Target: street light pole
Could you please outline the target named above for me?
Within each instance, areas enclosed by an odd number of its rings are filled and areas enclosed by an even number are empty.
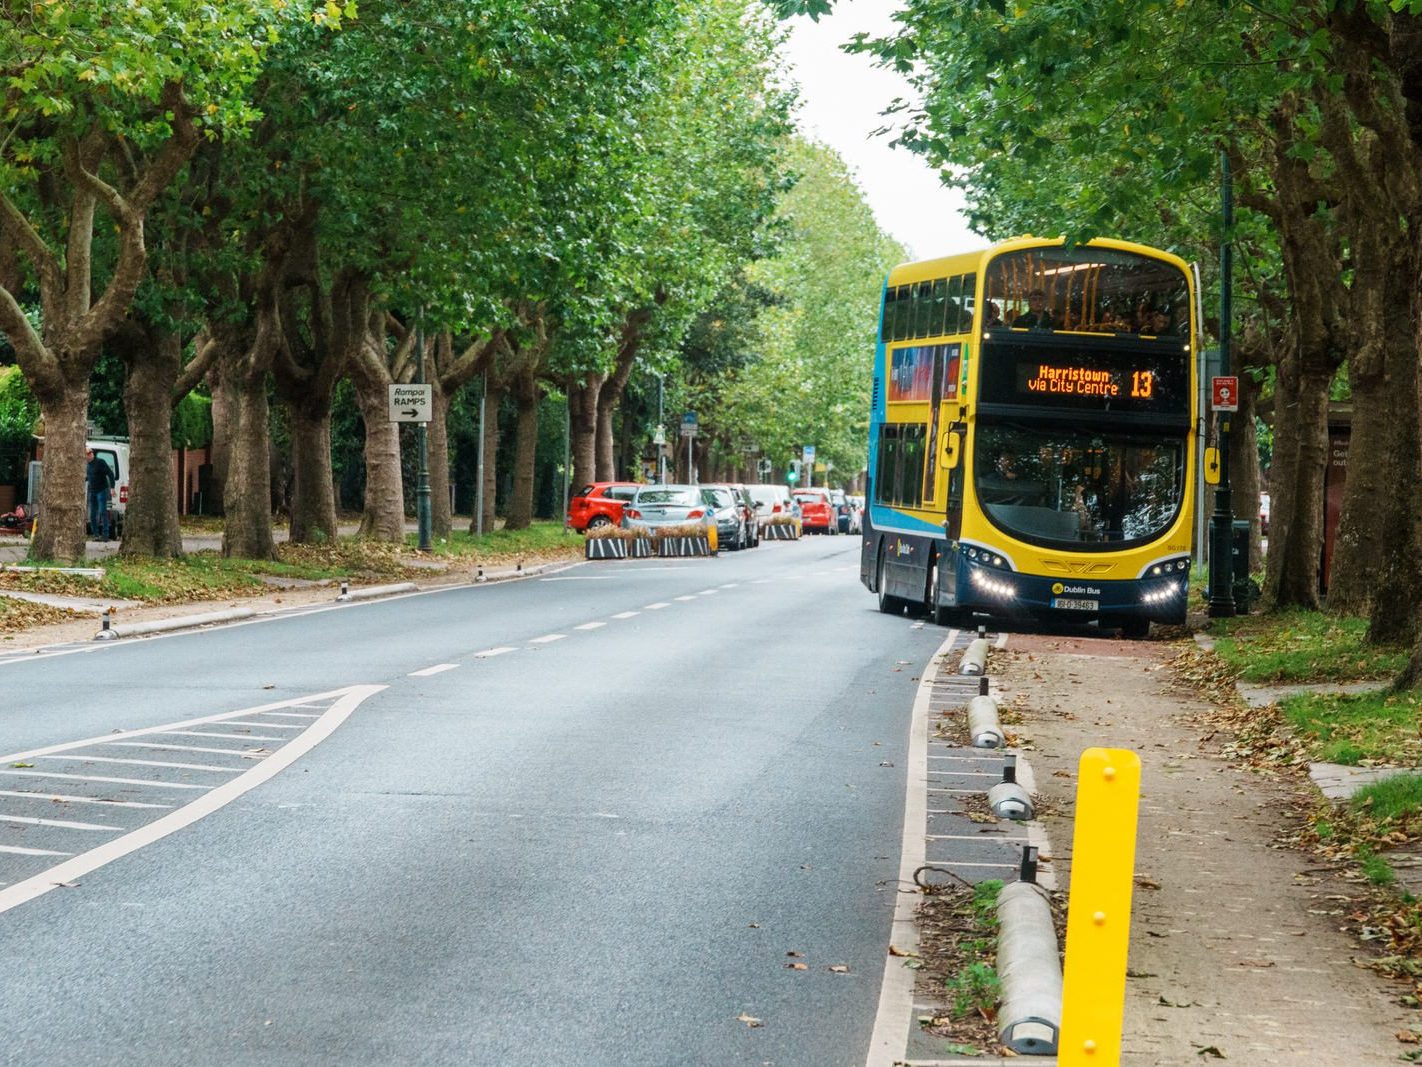
[[[658,423],[661,439],[658,443],[658,484],[666,484],[666,446],[664,430],[664,375],[658,375],[659,386],[658,395]]]
[[[428,460],[427,422],[418,422],[416,430],[419,466],[418,470],[416,496],[418,532],[418,551],[429,552],[432,548],[432,526],[431,493]],[[424,366],[425,356],[422,309],[417,313],[416,332],[416,358],[414,380],[416,385],[424,385]]]
[[[475,534],[482,536],[484,532],[484,514],[485,492],[484,486],[485,472],[485,427],[488,380],[488,370],[484,374],[483,388],[479,405],[475,505],[476,512],[475,523]]]
[[[1233,587],[1232,531],[1233,519],[1229,466],[1230,412],[1221,412],[1219,416],[1218,437],[1220,476],[1215,491],[1215,504],[1210,527],[1210,572],[1208,612],[1211,617],[1230,617],[1236,614]],[[1222,175],[1221,194],[1222,218],[1224,229],[1220,255],[1221,287],[1219,347],[1220,355],[1220,375],[1229,377],[1231,366],[1232,268],[1232,228],[1233,224],[1232,179],[1228,151],[1221,152]]]

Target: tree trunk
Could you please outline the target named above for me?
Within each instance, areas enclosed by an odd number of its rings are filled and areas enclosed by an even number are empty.
[[[613,416],[616,408],[616,401],[605,403],[599,403],[597,415],[596,450],[596,468],[599,481],[617,481],[617,470],[615,460]]]
[[[531,374],[522,378],[515,387],[517,411],[516,447],[513,490],[505,529],[512,530],[528,529],[532,519],[539,409],[543,389]]]
[[[223,556],[262,560],[275,559],[275,544],[272,531],[271,486],[268,440],[270,435],[269,410],[265,372],[252,370],[233,384],[232,434],[224,496],[224,521]]]
[[[497,481],[497,464],[499,448],[499,411],[505,390],[496,382],[491,379],[486,382],[484,405],[484,429],[482,445],[483,467],[483,530],[487,533],[495,530]],[[470,532],[475,533],[478,527],[477,516],[471,521]]]
[[[1296,607],[1315,610],[1319,607],[1318,583],[1323,529],[1322,494],[1327,458],[1327,390],[1319,385],[1320,375],[1300,372],[1301,355],[1294,351],[1281,363],[1277,380],[1274,463],[1271,474],[1272,496],[1270,549],[1267,560],[1264,600],[1273,609]]]
[[[358,404],[365,424],[364,456],[366,469],[365,503],[358,536],[396,543],[403,542],[405,514],[398,424],[388,419],[388,392],[383,388],[363,387],[358,379],[356,392]]]
[[[175,558],[183,555],[176,490],[176,471],[171,436],[171,422],[174,388],[182,368],[182,340],[176,333],[140,327],[134,340],[117,345],[126,367],[124,401],[129,431],[130,494],[125,513],[121,555]]]
[[[36,559],[76,563],[84,559],[87,492],[85,484],[87,425],[89,390],[86,382],[54,395],[38,396],[45,431],[40,509],[31,554]]]
[[[452,510],[450,488],[450,469],[447,421],[451,398],[442,390],[438,375],[431,375],[432,418],[427,428],[427,445],[431,499],[431,530],[433,539],[448,540],[452,530]]]
[[[1389,412],[1394,406],[1380,351],[1363,366],[1355,356],[1350,371],[1354,415],[1349,439],[1347,475],[1339,524],[1336,531],[1326,604],[1329,612],[1342,615],[1369,614],[1383,556],[1383,503],[1390,494],[1394,472],[1389,471],[1384,458],[1389,435]]]
[[[568,388],[570,438],[570,450],[572,462],[571,488],[574,494],[584,486],[603,479],[600,475],[597,450],[598,412],[598,397],[604,377],[599,374],[589,374],[584,384],[570,384]]]
[[[222,360],[217,360],[209,371],[208,382],[212,402],[211,411],[212,424],[210,496],[204,503],[210,514],[220,515],[224,514],[224,492],[230,460],[233,433],[235,405],[228,375],[223,372]]]
[[[311,406],[325,410],[314,410],[306,405],[295,405],[288,408],[292,446],[293,488],[290,510],[290,540],[294,543],[323,543],[336,540],[338,532],[334,482],[331,461],[331,417],[329,397],[326,404]]]

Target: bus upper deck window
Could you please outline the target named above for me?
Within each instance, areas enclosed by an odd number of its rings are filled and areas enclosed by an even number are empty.
[[[963,332],[961,317],[962,297],[962,276],[956,276],[948,280],[948,319],[944,328],[946,334],[955,334]]]

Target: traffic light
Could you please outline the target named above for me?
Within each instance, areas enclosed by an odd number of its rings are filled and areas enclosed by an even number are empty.
[[[787,482],[792,485],[798,483],[800,477],[801,461],[797,459],[791,461],[786,477]]]

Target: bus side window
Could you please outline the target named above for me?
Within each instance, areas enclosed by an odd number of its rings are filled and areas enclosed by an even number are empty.
[[[898,294],[897,287],[887,287],[885,292],[880,329],[880,340],[886,342],[892,340],[893,323],[897,305]]]
[[[959,305],[963,316],[960,331],[965,333],[971,332],[976,308],[975,302],[976,276],[969,274],[962,277],[962,297]]]
[[[930,318],[930,335],[937,336],[953,332],[945,327],[945,321],[948,305],[947,279],[936,279],[932,284],[932,306]]]
[[[933,282],[929,281],[922,281],[915,286],[916,291],[914,321],[914,338],[919,339],[929,336],[931,332],[930,319],[933,308],[932,289]]]
[[[911,322],[911,286],[898,286],[897,291],[892,339],[896,341],[906,339],[909,335],[909,326]]]
[[[877,468],[875,482],[876,503],[890,505],[896,503],[894,496],[895,471],[898,464],[898,425],[882,425],[880,433]]]
[[[961,325],[961,302],[962,298],[961,275],[948,280],[948,294],[947,319],[945,323],[945,333],[952,335],[962,332]]]

